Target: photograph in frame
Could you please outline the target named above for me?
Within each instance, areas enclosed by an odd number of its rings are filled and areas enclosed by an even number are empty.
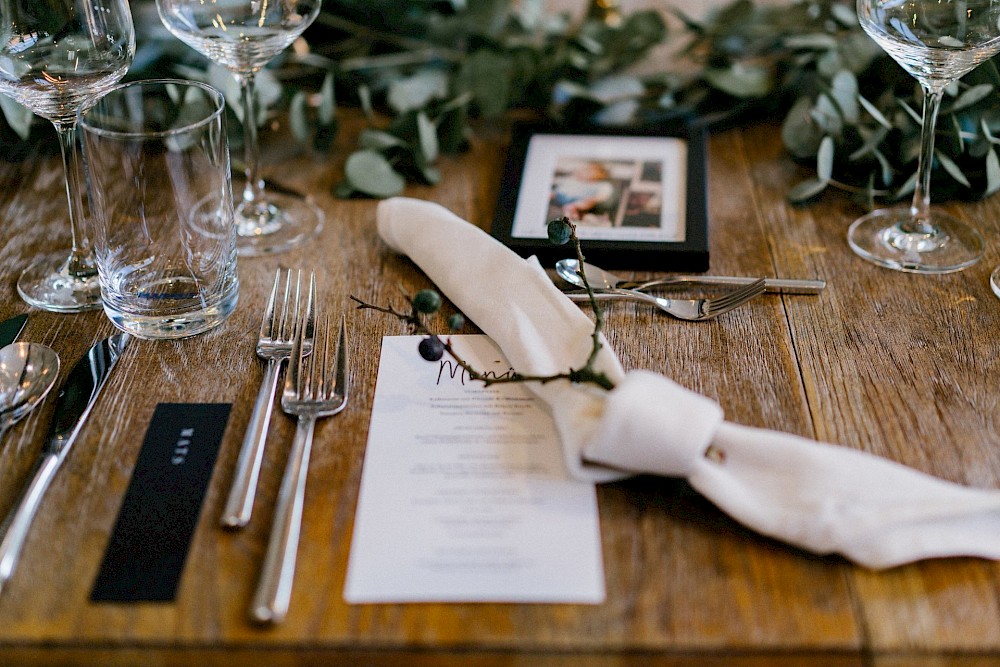
[[[549,126],[519,126],[515,130],[493,227],[493,235],[524,256],[537,255],[546,265],[567,255],[568,249],[550,245],[547,238],[547,222],[564,216],[573,221],[588,258],[611,265],[674,271],[704,271],[708,265],[704,168],[704,138],[701,133],[677,130],[629,134],[605,131],[571,132]]]

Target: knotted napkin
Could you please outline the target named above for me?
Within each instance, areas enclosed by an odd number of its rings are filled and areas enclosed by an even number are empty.
[[[548,405],[561,439],[566,467],[578,478],[602,483],[640,472],[686,478],[693,488],[741,523],[761,533],[820,554],[839,553],[869,568],[885,568],[925,558],[966,555],[1000,559],[1000,492],[959,486],[868,453],[767,430],[726,423],[718,403],[688,390],[661,375],[646,371],[625,372],[605,340],[595,365],[617,385],[611,392],[567,382],[525,385]],[[524,374],[553,375],[581,365],[590,351],[593,325],[589,317],[560,293],[534,258],[525,260],[476,227],[435,203],[405,197],[381,201],[377,211],[378,233],[391,248],[410,257],[460,310],[496,342],[514,368]]]

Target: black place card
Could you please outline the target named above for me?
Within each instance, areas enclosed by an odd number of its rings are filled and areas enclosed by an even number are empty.
[[[174,598],[225,429],[231,406],[227,404],[159,404],[152,418],[114,529],[90,597],[92,601],[132,602],[137,601],[168,602]]]

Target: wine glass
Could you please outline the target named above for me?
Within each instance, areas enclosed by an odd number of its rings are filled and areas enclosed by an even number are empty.
[[[17,285],[18,292],[26,302],[39,308],[60,312],[77,312],[101,307],[101,298],[96,266],[87,239],[81,234],[82,206],[76,136],[77,113],[114,85],[125,75],[135,53],[134,27],[127,0],[3,0],[0,4],[0,90],[36,114],[52,122],[57,132],[64,168],[72,246],[68,253],[36,258],[20,276]]]
[[[259,153],[256,104],[254,89],[256,73],[297,38],[319,14],[322,0],[155,0],[161,20],[171,33],[196,50],[230,70],[241,84],[246,180],[241,202],[236,207],[237,247],[240,255],[258,255],[286,250],[319,232],[323,223],[323,213],[305,198],[275,192],[266,192],[259,171]]]
[[[923,92],[923,119],[917,181],[910,208],[876,210],[855,221],[849,229],[848,240],[852,249],[867,260],[892,269],[918,273],[945,273],[963,269],[977,262],[983,254],[983,238],[976,230],[951,216],[930,208],[930,185],[936,119],[945,87],[1000,51],[1000,0],[857,0],[857,13],[862,28],[921,85]]]

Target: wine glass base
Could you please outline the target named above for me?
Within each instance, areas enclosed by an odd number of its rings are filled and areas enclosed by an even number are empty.
[[[978,231],[953,217],[940,212],[931,212],[928,221],[934,230],[931,234],[905,231],[912,218],[909,209],[878,209],[858,219],[848,229],[848,242],[855,253],[867,260],[883,267],[906,272],[933,274],[949,273],[964,269],[976,263],[983,256],[984,242]]]
[[[236,208],[237,239],[237,253],[242,256],[257,256],[281,252],[297,246],[318,234],[324,225],[324,213],[314,204],[305,198],[279,193],[267,192],[260,201],[242,204]]]
[[[22,299],[30,305],[44,310],[63,313],[72,313],[98,309],[102,307],[102,302],[97,270],[91,276],[81,277],[71,275],[68,269],[69,261],[69,250],[61,254],[55,254],[38,258],[23,271],[17,282],[17,290]]]
[[[997,267],[992,273],[990,277],[990,284],[991,288],[996,296],[1000,297],[1000,267]]]

